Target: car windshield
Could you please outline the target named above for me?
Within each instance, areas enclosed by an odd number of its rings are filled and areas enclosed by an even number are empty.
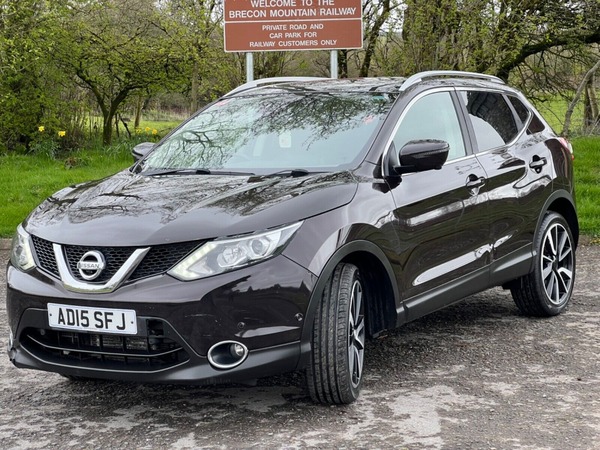
[[[147,173],[181,170],[190,173],[202,174],[232,172],[263,174],[292,169],[301,169],[307,171],[331,171],[351,168],[359,161],[372,137],[392,105],[393,99],[391,95],[368,93],[303,93],[284,93],[243,96],[223,99],[205,109],[190,119],[159,145],[142,163],[139,169]]]

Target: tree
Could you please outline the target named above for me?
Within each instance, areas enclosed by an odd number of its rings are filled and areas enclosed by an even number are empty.
[[[27,147],[38,132],[38,127],[44,125],[49,129],[58,124],[59,106],[62,77],[51,64],[51,56],[55,45],[52,37],[57,17],[51,3],[37,0],[24,0],[17,2],[10,0],[0,0],[0,124],[0,149],[13,150],[18,147]]]
[[[60,44],[57,48],[56,58],[61,67],[77,79],[80,85],[92,93],[102,114],[103,122],[103,142],[110,145],[112,138],[112,124],[119,107],[135,92],[157,89],[169,84],[171,76],[178,76],[175,68],[177,61],[173,59],[171,51],[173,43],[168,40],[168,36],[161,27],[155,3],[151,0],[72,0],[63,6],[62,25],[58,36]]]
[[[369,76],[373,59],[378,47],[381,43],[382,34],[385,28],[391,26],[392,13],[400,6],[397,0],[364,0],[362,7],[362,13],[364,26],[363,49],[357,50],[338,50],[338,74],[340,78],[346,78],[353,75],[362,77]],[[356,66],[358,74],[354,75],[349,65],[352,60]]]
[[[372,58],[374,54],[381,32],[385,25],[393,9],[399,5],[391,0],[367,0],[363,5],[363,19],[367,24],[367,30],[365,34],[365,44],[364,55],[359,72],[359,77],[368,77]]]
[[[529,57],[553,48],[574,47],[587,45],[600,42],[600,3],[596,0],[588,0],[576,2],[550,1],[541,0],[526,2],[513,0],[505,7],[498,25],[498,34],[505,31],[517,38],[518,45],[511,45],[510,41],[506,40],[500,49],[505,58],[494,62],[496,74],[506,80],[513,69],[524,62]]]
[[[421,70],[442,69],[467,70],[491,73],[507,79],[511,72],[530,57],[552,49],[567,48],[573,49],[600,42],[600,3],[596,0],[586,0],[575,2],[552,0],[404,0],[400,8],[401,14],[389,14],[388,23],[382,25],[382,29],[393,29],[394,22],[400,22],[402,31],[396,35],[380,35],[379,49],[389,54],[390,48],[396,46],[394,66],[387,65],[387,70],[406,74]],[[386,9],[380,6],[381,12]]]
[[[185,74],[181,88],[189,92],[191,109],[195,111],[201,104],[211,100],[220,94],[230,89],[232,80],[232,68],[235,64],[230,57],[223,52],[222,2],[217,0],[164,0],[161,4],[162,22],[165,31],[174,45],[173,51],[178,53],[179,57],[183,64],[182,69]]]

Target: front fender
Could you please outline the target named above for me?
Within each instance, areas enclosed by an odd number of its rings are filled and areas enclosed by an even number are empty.
[[[298,365],[297,370],[301,369],[306,367],[309,361],[312,348],[312,338],[313,324],[318,305],[321,299],[326,285],[334,270],[338,264],[351,258],[355,255],[359,255],[364,258],[367,255],[377,259],[383,268],[387,277],[390,282],[395,308],[392,326],[394,327],[399,323],[406,321],[406,314],[400,298],[399,291],[395,278],[394,269],[383,251],[375,243],[365,240],[356,240],[347,243],[338,248],[328,260],[320,272],[319,277],[311,295],[306,313],[301,336],[301,354]]]

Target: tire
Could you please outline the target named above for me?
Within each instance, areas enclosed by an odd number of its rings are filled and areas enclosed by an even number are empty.
[[[358,398],[362,382],[364,362],[364,348],[366,332],[364,311],[365,305],[363,284],[357,267],[351,264],[341,263],[336,268],[327,283],[315,315],[313,326],[311,359],[306,373],[308,390],[313,401],[325,404],[350,404]]]
[[[551,212],[544,217],[534,244],[537,253],[535,257],[534,270],[529,274],[517,280],[511,285],[511,293],[518,308],[524,315],[543,317],[558,315],[565,310],[571,298],[574,284],[576,266],[574,241],[570,228],[563,217],[559,213]]]

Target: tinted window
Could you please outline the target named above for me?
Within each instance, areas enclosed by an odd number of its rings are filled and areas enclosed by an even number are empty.
[[[534,134],[542,131],[546,128],[544,124],[536,114],[532,114],[532,118],[527,131],[530,134]]]
[[[464,103],[474,130],[479,151],[483,151],[502,146],[513,140],[518,135],[518,130],[513,113],[502,95],[496,93],[481,91],[469,91],[460,93],[460,97]]]
[[[309,96],[301,92],[294,93],[278,92],[274,94],[240,96],[221,100],[193,117],[157,147],[143,163],[142,170],[173,169],[239,169],[258,174],[280,169],[335,170],[350,167],[362,153],[373,134],[385,117],[393,102],[394,98],[381,94],[332,94],[311,92]]]
[[[508,97],[518,116],[522,123],[524,124],[528,121],[529,117],[529,110],[520,100],[515,97],[510,96]]]
[[[413,140],[436,139],[447,141],[450,148],[448,159],[454,159],[466,155],[462,133],[450,92],[441,92],[428,95],[418,100],[405,114],[393,140],[396,149],[400,150],[406,143]]]

